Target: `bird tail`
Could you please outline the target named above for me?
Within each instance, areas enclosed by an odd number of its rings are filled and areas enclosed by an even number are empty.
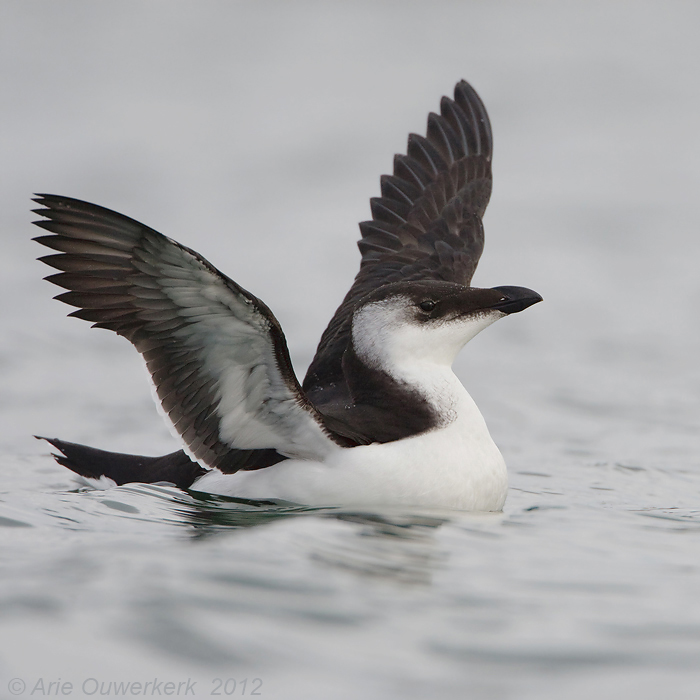
[[[63,454],[53,454],[55,461],[79,475],[88,478],[99,479],[103,476],[113,480],[118,485],[135,482],[146,483],[169,482],[183,489],[189,488],[197,478],[208,471],[196,462],[192,461],[185,452],[181,450],[159,457],[151,457],[110,452],[53,438],[35,437],[46,440]]]

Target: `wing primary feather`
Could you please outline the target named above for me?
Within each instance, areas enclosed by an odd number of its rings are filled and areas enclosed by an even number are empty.
[[[413,158],[420,163],[429,174],[432,179],[436,177],[440,171],[445,170],[447,166],[445,162],[435,147],[425,138],[416,134],[409,135],[407,152],[408,156]]]
[[[383,198],[375,197],[370,200],[372,214],[375,220],[382,221],[391,224],[405,224],[408,211],[408,207],[404,204]]]
[[[420,191],[409,183],[398,177],[391,175],[383,175],[380,179],[382,197],[392,199],[406,204],[411,207],[420,195]]]
[[[394,160],[394,175],[409,182],[414,182],[421,193],[431,181],[430,177],[419,163],[413,158],[407,155],[397,154]]]
[[[446,163],[450,165],[464,155],[460,151],[460,146],[457,138],[446,120],[436,114],[431,112],[428,118],[427,136],[429,140],[441,154]]]

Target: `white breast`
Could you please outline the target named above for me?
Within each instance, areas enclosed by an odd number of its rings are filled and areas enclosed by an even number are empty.
[[[213,472],[202,477],[194,487],[210,492],[254,499],[276,498],[311,505],[342,506],[397,505],[488,511],[502,510],[507,490],[507,474],[504,461],[489,433],[482,416],[473,401],[454,374],[448,369],[450,376],[434,377],[450,407],[452,420],[445,426],[414,437],[389,443],[336,449],[322,462],[289,460],[265,469],[228,475]]]

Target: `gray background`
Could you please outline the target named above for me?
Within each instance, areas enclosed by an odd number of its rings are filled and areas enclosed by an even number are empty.
[[[32,526],[8,541],[1,591],[12,617],[2,647],[0,671],[68,673],[79,658],[85,675],[127,664],[150,673],[157,661],[191,672],[191,664],[265,661],[279,697],[325,697],[341,678],[348,697],[462,697],[467,687],[473,697],[658,697],[670,690],[693,697],[700,640],[697,558],[700,386],[697,296],[700,87],[698,77],[700,5],[694,2],[180,2],[14,2],[0,1],[0,426],[5,516]],[[411,131],[424,133],[427,115],[462,77],[474,84],[490,111],[495,139],[493,196],[485,219],[487,247],[474,283],[524,285],[541,292],[546,302],[490,328],[463,351],[455,369],[475,397],[510,467],[512,488],[502,521],[463,519],[438,530],[425,558],[399,549],[368,550],[351,526],[312,518],[285,521],[190,549],[163,534],[164,509],[151,493],[72,494],[73,483],[30,435],[47,434],[116,450],[157,454],[177,448],[152,405],[140,360],[124,340],[64,317],[69,308],[53,301],[29,214],[31,192],[48,192],[86,199],[129,215],[197,250],[271,307],[285,328],[297,371],[302,376],[320,334],[358,269],[357,222],[370,216],[368,202]],[[203,577],[249,575],[283,591],[262,602],[243,585],[212,594],[191,568]],[[400,572],[418,566],[422,589],[396,588],[384,565],[394,557]],[[356,626],[317,620],[340,611]],[[289,620],[298,605],[317,623]],[[35,598],[27,613],[18,602],[28,589]],[[327,600],[313,586],[321,577],[330,586]],[[232,601],[248,605],[244,625]]]
[[[68,309],[48,299],[55,290],[36,279],[49,271],[33,260],[41,251],[29,239],[28,194],[44,191],[83,198],[125,213],[192,247],[271,306],[283,324],[301,375],[317,340],[358,267],[356,222],[369,216],[367,197],[378,194],[378,174],[390,171],[393,153],[404,151],[407,131],[424,132],[426,115],[462,76],[474,83],[489,108],[495,133],[495,192],[486,218],[487,248],[474,283],[531,285],[545,296],[546,304],[489,331],[474,344],[463,371],[496,354],[517,384],[536,378],[570,399],[621,408],[664,401],[669,381],[697,387],[694,327],[698,165],[697,19],[694,2],[295,3],[185,2],[56,3],[32,1],[0,5],[2,118],[0,209],[3,333],[1,391],[10,413],[1,424],[0,443],[13,451],[31,449],[24,436],[41,431],[114,444],[115,428],[132,416],[126,448],[153,449],[152,429],[162,431],[133,355],[123,341],[62,316]],[[543,361],[523,365],[515,340],[536,344]],[[487,412],[492,396],[478,371],[472,388]]]

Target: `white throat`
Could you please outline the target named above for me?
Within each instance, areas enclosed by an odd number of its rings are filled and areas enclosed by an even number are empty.
[[[450,423],[463,410],[479,412],[473,401],[451,369],[454,360],[464,345],[481,331],[503,316],[503,312],[489,311],[446,322],[418,322],[409,315],[406,300],[401,297],[365,305],[353,317],[352,334],[353,344],[358,357],[369,366],[383,371],[396,380],[404,383],[417,391]]]

